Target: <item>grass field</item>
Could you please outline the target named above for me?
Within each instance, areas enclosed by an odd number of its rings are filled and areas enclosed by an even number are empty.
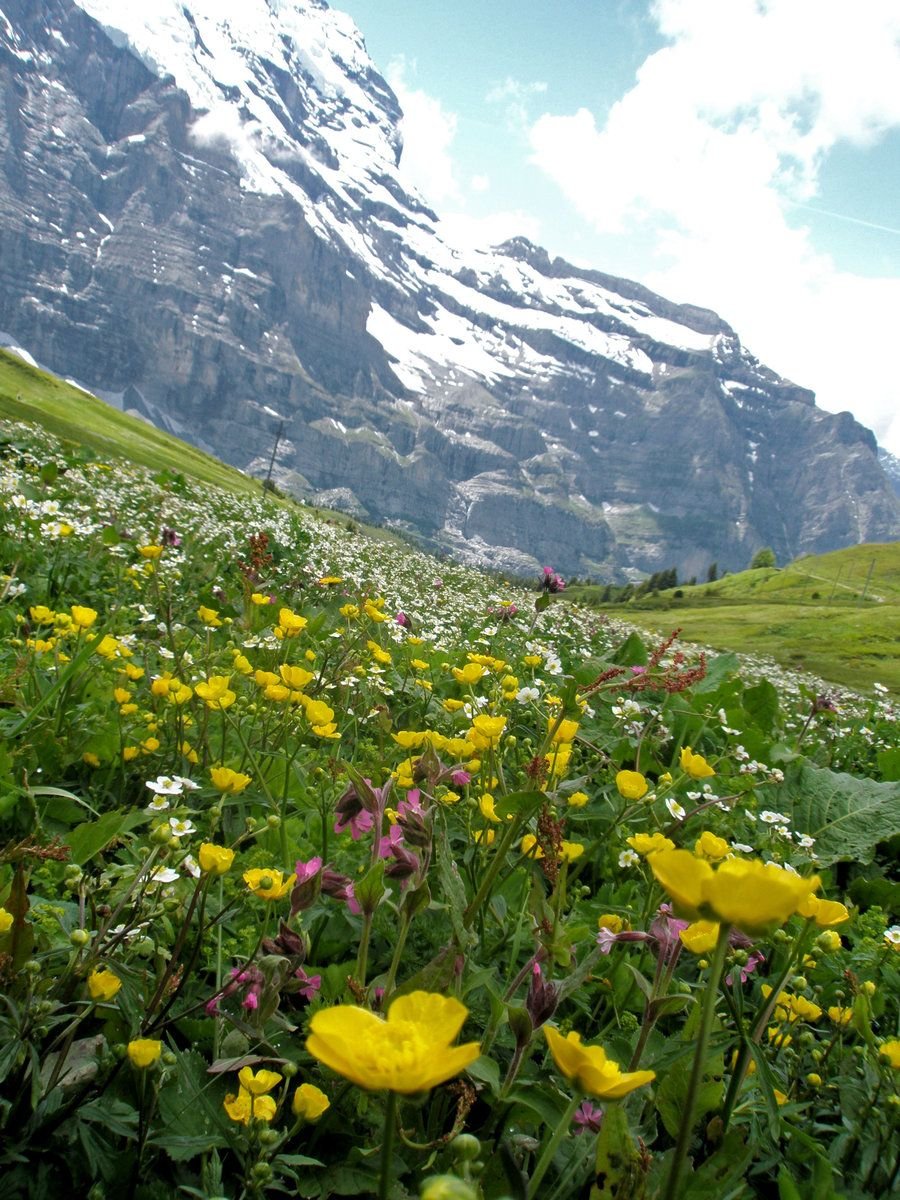
[[[716,648],[769,656],[786,666],[808,671],[837,684],[867,689],[876,681],[900,693],[900,542],[861,545],[821,555],[804,557],[783,568],[748,570],[705,584],[662,591],[625,604],[610,606],[608,610],[650,630],[667,632],[681,626],[684,638]],[[587,603],[596,603],[599,588],[573,587],[572,598]]]

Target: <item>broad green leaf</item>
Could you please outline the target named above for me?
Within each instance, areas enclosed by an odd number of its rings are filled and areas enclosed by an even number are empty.
[[[68,836],[67,841],[70,849],[72,862],[82,866],[122,834],[148,818],[144,813],[133,812],[114,812],[106,813],[96,821],[84,823],[75,827]]]
[[[760,729],[767,733],[772,733],[779,710],[779,702],[778,693],[774,686],[767,680],[763,679],[756,685],[745,690],[743,697],[743,707],[750,720]]]
[[[841,861],[871,863],[876,845],[900,832],[900,784],[893,782],[884,783],[835,772],[800,761],[789,768],[784,783],[772,796],[772,807],[786,814],[793,830],[816,838],[815,849],[819,865],[826,867]]]

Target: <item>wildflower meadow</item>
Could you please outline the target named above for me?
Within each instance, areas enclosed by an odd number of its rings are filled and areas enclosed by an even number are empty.
[[[106,460],[28,425],[0,426],[0,1175],[4,1196],[109,1198],[420,1197],[424,1200],[845,1199],[889,1196],[900,1184],[897,860],[900,831],[899,712],[885,689],[854,696],[753,661],[686,651],[674,635],[655,641],[570,602],[552,564],[529,590],[355,531],[351,524],[266,495],[237,497],[183,477]]]

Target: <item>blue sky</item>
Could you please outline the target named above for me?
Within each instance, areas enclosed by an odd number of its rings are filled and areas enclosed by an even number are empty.
[[[440,215],[449,241],[489,244],[520,232],[570,261],[641,281],[672,299],[713,308],[737,330],[748,348],[776,371],[814,390],[823,409],[851,411],[900,456],[900,391],[894,349],[900,327],[900,3],[889,0],[697,0],[417,0],[333,0],[361,27],[371,56],[397,92],[405,112],[403,170]]]

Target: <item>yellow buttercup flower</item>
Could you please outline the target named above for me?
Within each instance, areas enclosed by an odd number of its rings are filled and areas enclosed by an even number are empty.
[[[715,870],[709,863],[685,850],[676,849],[651,855],[648,861],[656,878],[672,899],[679,914],[689,920],[708,919],[736,926],[751,936],[759,936],[785,923],[796,910],[798,903],[820,884],[817,876],[805,879],[777,866],[757,860],[728,859]]]
[[[679,937],[683,945],[692,953],[699,955],[707,954],[715,947],[718,937],[720,927],[718,923],[702,920],[693,923],[679,933]]]
[[[280,1073],[262,1068],[255,1074],[250,1066],[245,1066],[239,1072],[238,1078],[242,1087],[254,1096],[259,1096],[268,1093],[282,1081],[283,1077]]]
[[[278,625],[275,631],[277,636],[289,638],[298,636],[308,623],[307,618],[300,616],[284,606],[279,611]]]
[[[210,768],[210,776],[214,787],[221,792],[228,794],[237,794],[243,791],[251,781],[251,777],[245,774],[237,772],[228,767],[221,766]]]
[[[247,1125],[254,1119],[267,1123],[271,1122],[276,1114],[277,1108],[276,1100],[268,1094],[254,1095],[242,1086],[236,1095],[232,1094],[226,1095],[223,1105],[227,1114],[232,1121]]]
[[[282,871],[269,869],[251,869],[243,873],[243,878],[249,889],[259,898],[269,901],[277,900],[289,893],[296,881],[296,875],[292,873],[285,879]]]
[[[314,1085],[305,1083],[297,1086],[292,1099],[292,1111],[295,1116],[308,1122],[316,1122],[330,1106],[330,1101],[325,1093]]]
[[[553,743],[571,743],[577,734],[579,726],[579,722],[569,719],[562,719],[552,736]],[[548,721],[548,731],[554,727],[555,723],[555,719],[551,717]]]
[[[533,834],[526,834],[522,839],[520,847],[522,854],[527,857],[533,859],[540,859],[545,857],[544,853],[538,841],[537,837]]]
[[[196,683],[194,690],[199,697],[204,700],[208,708],[215,710],[222,710],[232,705],[236,698],[236,693],[229,688],[230,676],[210,676],[208,680]]]
[[[560,847],[560,859],[564,862],[573,862],[583,854],[585,850],[584,844],[562,840]]]
[[[314,678],[314,674],[306,669],[296,665],[282,664],[279,668],[281,679],[288,688],[301,692]]]
[[[851,1007],[832,1006],[827,1009],[827,1015],[831,1021],[837,1025],[846,1026],[852,1018],[853,1012]]]
[[[480,714],[473,719],[471,728],[466,735],[467,739],[479,751],[487,749],[498,741],[506,726],[508,720],[503,716],[491,716],[484,714]]]
[[[708,831],[703,831],[695,844],[694,854],[711,862],[717,862],[727,857],[731,852],[731,848],[726,840]]]
[[[7,933],[14,923],[14,916],[4,908],[0,906],[0,935]]]
[[[416,990],[398,998],[390,1005],[386,1020],[363,1008],[347,1005],[320,1010],[312,1018],[306,1048],[316,1059],[361,1087],[372,1090],[385,1089],[402,1094],[411,1094],[428,1090],[460,1073],[480,1055],[480,1045],[476,1041],[456,1046],[451,1044],[457,1036],[468,1014],[467,1008],[454,998]]]
[[[198,853],[198,860],[201,870],[207,873],[221,875],[227,872],[232,865],[235,855],[234,850],[219,846],[212,843],[203,843],[200,847]]]
[[[598,928],[607,930],[615,934],[617,934],[623,930],[624,926],[623,918],[619,914],[604,913],[598,919]]]
[[[89,994],[94,1001],[103,1002],[110,1000],[118,993],[122,985],[121,981],[115,973],[106,968],[99,968],[92,971],[87,978],[87,985]]]
[[[811,892],[799,904],[796,911],[804,917],[814,919],[817,925],[822,928],[828,928],[842,923],[850,919],[849,910],[842,903],[817,897]]]
[[[570,807],[583,807],[588,804],[589,798],[585,792],[579,790],[569,794],[567,798],[567,802]]]
[[[148,560],[155,560],[161,557],[163,550],[163,546],[152,544],[138,547],[138,551],[140,556]]]
[[[681,750],[680,759],[680,764],[683,770],[694,779],[700,779],[715,776],[715,771],[709,764],[702,755],[695,754],[690,747],[685,747]]]
[[[639,800],[649,791],[648,781],[640,772],[628,770],[620,770],[615,777],[616,786],[621,796],[627,800]]]
[[[204,625],[214,627],[219,627],[224,623],[219,616],[218,611],[205,606],[200,606],[197,611],[197,614]]]
[[[675,843],[658,831],[652,834],[638,833],[626,839],[628,845],[643,857],[663,851],[675,849]]]
[[[480,680],[486,673],[486,669],[483,665],[476,663],[467,663],[463,668],[452,668],[452,675],[457,682],[464,685],[472,685]]]
[[[900,1070],[900,1040],[892,1040],[882,1043],[879,1049],[879,1056],[885,1058],[893,1070]]]
[[[494,797],[489,793],[484,793],[479,800],[479,809],[483,817],[487,820],[493,823],[499,823],[500,819],[495,810],[495,804]]]
[[[162,1042],[154,1039],[138,1039],[128,1042],[127,1047],[127,1053],[130,1061],[137,1069],[146,1069],[153,1065],[160,1057],[162,1050]]]
[[[554,1062],[562,1075],[581,1092],[601,1099],[617,1100],[654,1079],[655,1072],[647,1070],[632,1072],[622,1072],[618,1064],[608,1058],[601,1046],[583,1046],[580,1033],[573,1031],[564,1037],[554,1026],[544,1025],[544,1031]]]
[[[85,630],[91,627],[97,619],[98,613],[93,609],[85,606],[73,605],[70,610],[72,623],[80,630]]]

